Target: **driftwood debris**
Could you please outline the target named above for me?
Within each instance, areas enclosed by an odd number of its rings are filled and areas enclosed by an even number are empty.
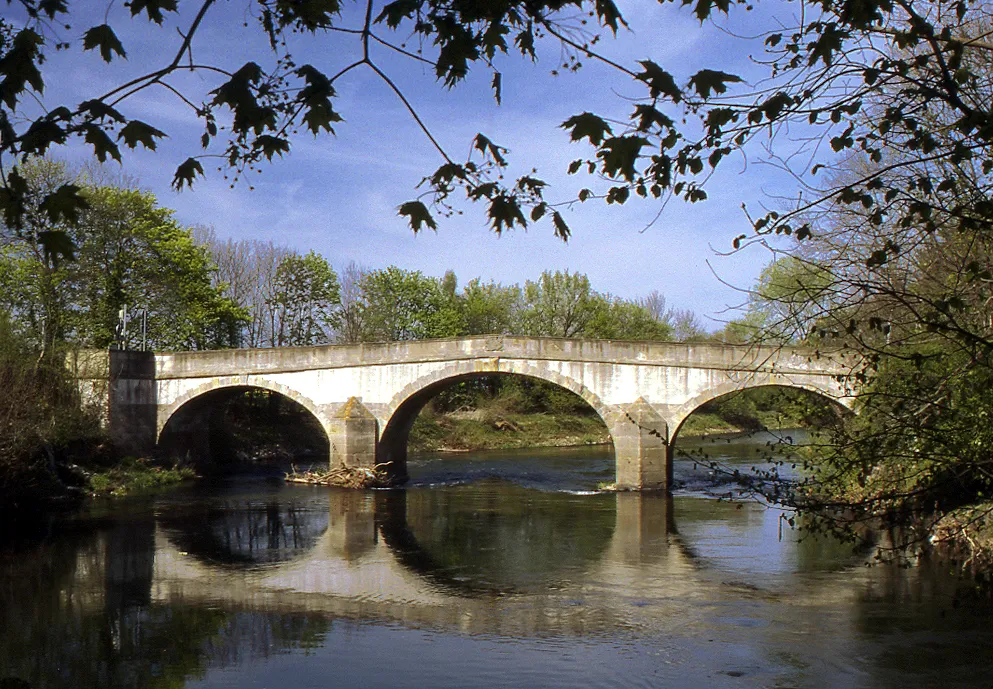
[[[387,470],[390,463],[384,463],[370,467],[355,467],[343,466],[330,469],[326,471],[298,471],[294,466],[285,476],[285,480],[289,482],[357,489],[387,487],[393,485]]]

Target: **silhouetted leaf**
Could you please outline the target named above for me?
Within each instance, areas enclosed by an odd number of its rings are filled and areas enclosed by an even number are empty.
[[[597,155],[602,161],[604,172],[611,177],[622,177],[632,182],[636,175],[636,163],[642,148],[648,144],[648,140],[639,136],[625,136],[612,138],[605,141]]]
[[[51,223],[56,224],[64,221],[74,225],[79,222],[81,211],[89,207],[88,203],[80,193],[81,189],[78,185],[67,183],[45,196],[39,206],[39,210],[47,215]]]
[[[203,176],[204,172],[202,166],[199,161],[191,157],[178,166],[171,186],[179,192],[185,186],[191,188],[194,181],[197,176]]]
[[[678,103],[682,99],[682,94],[671,74],[664,70],[654,62],[649,60],[639,61],[644,69],[643,73],[638,73],[637,78],[649,85],[651,98],[656,98],[661,95],[671,99],[674,103]]]
[[[421,201],[410,201],[401,205],[398,211],[398,215],[408,217],[408,221],[412,229],[416,233],[425,225],[431,229],[436,230],[437,225],[426,206]]]
[[[105,62],[111,62],[113,53],[115,53],[122,58],[126,58],[126,53],[119,39],[111,27],[107,24],[91,27],[84,35],[83,44],[84,50],[91,50],[95,48],[99,48],[101,56]]]
[[[595,146],[599,146],[607,136],[612,134],[612,130],[608,123],[600,117],[590,112],[585,112],[578,115],[574,115],[560,125],[562,129],[571,130],[571,140],[576,141],[586,138]]]
[[[703,99],[709,99],[712,92],[719,95],[727,92],[727,83],[738,83],[743,81],[741,77],[721,71],[715,70],[705,69],[699,71],[690,78],[689,83]]]
[[[166,136],[165,133],[145,123],[138,120],[131,120],[122,129],[119,136],[129,148],[134,149],[139,143],[149,150],[156,150],[156,145],[155,138],[162,138]]]
[[[121,155],[118,146],[110,138],[106,131],[102,128],[96,125],[90,124],[83,127],[85,133],[84,140],[93,147],[94,153],[100,162],[106,162],[108,155],[119,162],[121,161]]]
[[[163,11],[177,12],[177,0],[130,0],[129,4],[131,15],[135,16],[141,12],[145,11],[149,19],[157,24],[162,24],[164,19]]]
[[[29,27],[18,32],[10,43],[10,47],[0,59],[0,74],[4,78],[0,82],[0,100],[12,110],[16,108],[18,99],[28,84],[39,94],[44,90],[44,82],[38,66],[41,55],[40,50],[44,43],[43,38]]]

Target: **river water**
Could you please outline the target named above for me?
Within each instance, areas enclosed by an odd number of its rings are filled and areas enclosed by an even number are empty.
[[[993,608],[957,596],[953,580],[933,568],[866,567],[872,555],[839,543],[802,537],[790,528],[782,511],[757,503],[718,500],[730,487],[688,459],[676,467],[675,496],[599,493],[596,485],[613,479],[610,450],[595,448],[414,458],[410,462],[411,483],[403,490],[358,493],[287,484],[268,476],[245,476],[92,507],[84,513],[37,526],[46,536],[0,548],[0,688],[93,688],[480,687],[993,687]],[[732,465],[752,466],[763,439],[714,445],[708,454]]]

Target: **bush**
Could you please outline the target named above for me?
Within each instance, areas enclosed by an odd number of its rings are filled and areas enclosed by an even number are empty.
[[[75,482],[64,467],[66,457],[80,451],[80,444],[99,443],[100,439],[96,434],[100,424],[81,408],[78,390],[60,356],[43,357],[14,331],[7,316],[0,313],[0,413],[0,506],[6,509],[18,509],[45,500],[67,496],[69,491],[67,485]]]

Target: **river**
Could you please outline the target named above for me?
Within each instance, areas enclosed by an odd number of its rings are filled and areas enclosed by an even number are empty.
[[[781,511],[760,503],[720,500],[730,486],[688,459],[678,462],[675,496],[602,493],[595,488],[613,477],[612,456],[605,448],[482,453],[412,458],[406,489],[360,493],[286,484],[268,475],[240,476],[139,498],[94,504],[83,513],[35,526],[46,535],[0,548],[0,688],[119,688],[481,687],[993,687],[993,609],[957,596],[955,582],[935,567],[866,566],[872,555],[830,540],[809,538],[791,529]],[[707,453],[729,464],[750,468],[765,439],[714,444]]]

